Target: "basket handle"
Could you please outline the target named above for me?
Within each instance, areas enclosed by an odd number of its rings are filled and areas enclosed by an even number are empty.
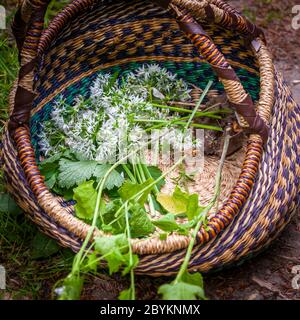
[[[170,11],[176,19],[181,29],[188,37],[198,50],[200,54],[211,66],[223,84],[229,100],[236,113],[240,126],[244,128],[250,133],[254,133],[259,134],[265,143],[268,137],[268,126],[256,111],[254,104],[250,96],[244,89],[240,81],[235,72],[226,60],[224,56],[218,49],[213,42],[194,17],[216,21],[227,27],[235,27],[241,32],[246,34],[246,38],[251,41],[261,35],[262,31],[257,28],[244,17],[239,14],[227,4],[220,0],[152,0],[164,8]],[[16,14],[12,27],[18,46],[21,65],[15,99],[14,108],[9,121],[9,129],[11,133],[17,128],[29,122],[31,109],[34,98],[34,93],[33,82],[39,41],[43,30],[44,18],[47,7],[51,0],[24,0]],[[75,0],[68,6],[76,10],[82,10],[96,2],[94,0]]]

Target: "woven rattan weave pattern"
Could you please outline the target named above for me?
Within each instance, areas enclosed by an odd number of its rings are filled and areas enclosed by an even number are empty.
[[[35,140],[38,139],[39,122],[47,119],[55,98],[59,93],[72,98],[87,87],[91,79],[104,70],[120,69],[124,72],[137,67],[144,62],[157,62],[189,81],[203,88],[209,78],[214,79],[214,88],[220,92],[224,89],[215,76],[215,71],[223,83],[230,100],[242,114],[241,125],[252,128],[254,133],[262,133],[266,125],[270,126],[269,137],[264,147],[259,134],[251,134],[240,176],[228,199],[218,213],[210,221],[208,229],[200,229],[190,268],[194,270],[208,271],[244,258],[258,251],[274,239],[290,219],[299,203],[299,139],[299,108],[293,100],[291,94],[279,74],[275,72],[263,38],[255,40],[255,50],[251,50],[250,42],[262,33],[226,4],[219,0],[203,1],[170,1],[172,11],[166,12],[150,1],[93,1],[75,0],[57,17],[42,35],[42,18],[47,1],[25,1],[19,14],[29,26],[25,35],[20,34],[20,20],[16,19],[15,27],[21,52],[21,68],[16,95],[12,97],[11,107],[13,111],[9,128],[5,134],[3,151],[4,165],[8,187],[26,213],[44,232],[58,240],[61,244],[78,251],[89,227],[73,216],[73,207],[47,190],[36,166],[35,159],[37,153]],[[154,275],[170,274],[176,272],[184,256],[189,238],[172,234],[166,242],[154,237],[140,241],[133,240],[133,250],[141,255],[141,261],[136,271],[140,273]],[[185,36],[174,20],[174,7],[181,22],[192,23],[204,20],[202,34]],[[246,91],[256,101],[257,113],[247,113],[252,105],[246,103]],[[241,81],[230,72],[230,77],[223,70],[232,66],[240,77]],[[38,62],[38,68],[34,71],[32,60]],[[37,95],[29,104],[33,90]],[[184,30],[196,29],[189,24]],[[31,115],[30,127],[26,119]],[[25,107],[30,104],[29,113]],[[22,101],[21,96],[28,98]],[[258,86],[260,80],[260,92]]]

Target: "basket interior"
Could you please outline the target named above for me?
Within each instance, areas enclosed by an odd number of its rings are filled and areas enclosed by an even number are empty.
[[[36,89],[37,95],[34,102],[30,127],[32,140],[36,153],[37,161],[41,155],[38,144],[41,128],[41,123],[49,119],[51,111],[55,106],[55,101],[58,96],[63,96],[68,104],[72,104],[76,96],[81,95],[88,98],[90,85],[100,72],[108,72],[112,74],[118,71],[121,76],[138,68],[145,63],[149,64],[156,63],[182,78],[190,84],[204,89],[209,80],[213,80],[212,89],[221,95],[224,91],[223,87],[208,64],[202,60],[195,48],[179,29],[173,18],[166,12],[146,1],[99,1],[99,3],[81,13],[78,17],[72,17],[52,39],[46,32],[42,40],[43,48],[41,55],[39,70],[36,76],[37,84]],[[225,30],[219,26],[202,23],[204,28],[212,38],[239,76],[244,87],[252,97],[254,101],[258,101],[260,80],[258,66],[253,54],[245,45],[242,37],[231,30]],[[207,204],[213,194],[216,169],[220,160],[216,157],[205,157],[204,172],[197,175],[191,188],[193,192],[198,192],[203,205]],[[235,183],[240,171],[244,150],[227,159],[224,170],[220,206],[226,199]],[[172,188],[171,181],[165,188]]]

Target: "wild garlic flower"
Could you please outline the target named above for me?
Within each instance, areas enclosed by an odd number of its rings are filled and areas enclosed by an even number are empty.
[[[169,120],[178,116],[175,112],[171,115],[169,110],[155,107],[154,103],[164,104],[170,100],[181,101],[186,101],[191,99],[188,86],[183,80],[156,64],[151,65],[144,65],[134,72],[130,72],[124,79],[108,73],[99,75],[90,87],[90,99],[78,95],[70,107],[62,97],[58,98],[52,111],[49,120],[42,124],[39,140],[40,151],[47,157],[64,150],[68,149],[81,160],[96,160],[106,162],[112,161],[117,155],[121,143],[127,142],[129,151],[140,147],[141,141],[143,141],[144,129],[151,127],[154,124],[150,120]],[[147,119],[148,121],[138,123],[139,119]],[[172,140],[176,142],[176,137]]]

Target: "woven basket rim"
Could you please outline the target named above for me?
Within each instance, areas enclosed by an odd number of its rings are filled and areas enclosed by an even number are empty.
[[[274,97],[274,91],[272,83],[274,87],[274,74],[273,65],[268,51],[263,41],[256,39],[259,44],[259,49],[254,52],[259,62],[260,66],[261,85],[260,100],[257,105],[259,115],[267,122],[269,121],[271,109],[272,109]],[[71,218],[68,212],[59,208],[53,197],[45,186],[41,186],[36,195],[39,203],[43,208],[51,208],[52,213],[46,210],[50,215],[60,223],[69,225],[69,229],[77,235],[84,235],[90,227],[76,218]],[[170,235],[168,239],[163,241],[156,238],[151,238],[139,240],[135,239],[132,242],[134,252],[141,254],[168,252],[186,248],[189,242],[190,238],[185,236],[175,235]],[[251,134],[249,140],[245,160],[242,168],[242,172],[238,181],[245,183],[245,174],[247,174],[247,179],[251,180],[253,185],[262,152],[262,141],[260,136],[256,134]],[[202,230],[198,235],[198,243],[204,243],[213,238],[224,228],[224,222],[218,218],[224,219],[230,217],[230,222],[237,213],[231,210],[232,202],[225,204],[223,208],[219,211],[219,217],[214,218],[211,222],[210,231]],[[65,8],[52,22],[44,33],[38,47],[38,52],[41,56],[49,43],[49,39],[54,39],[57,34],[63,29],[65,21],[65,16],[69,11],[70,6]],[[26,148],[32,148],[27,127],[21,127],[16,130],[16,142],[20,153],[23,150],[26,143]],[[232,192],[231,198],[237,196],[238,186],[236,186]],[[94,236],[105,235],[101,232],[95,231]],[[19,153],[22,161],[26,162],[27,156],[22,158],[22,154]],[[54,214],[54,210],[60,212]],[[73,14],[72,18],[77,16]],[[243,202],[247,200],[246,196]],[[251,190],[250,187],[248,196]]]

